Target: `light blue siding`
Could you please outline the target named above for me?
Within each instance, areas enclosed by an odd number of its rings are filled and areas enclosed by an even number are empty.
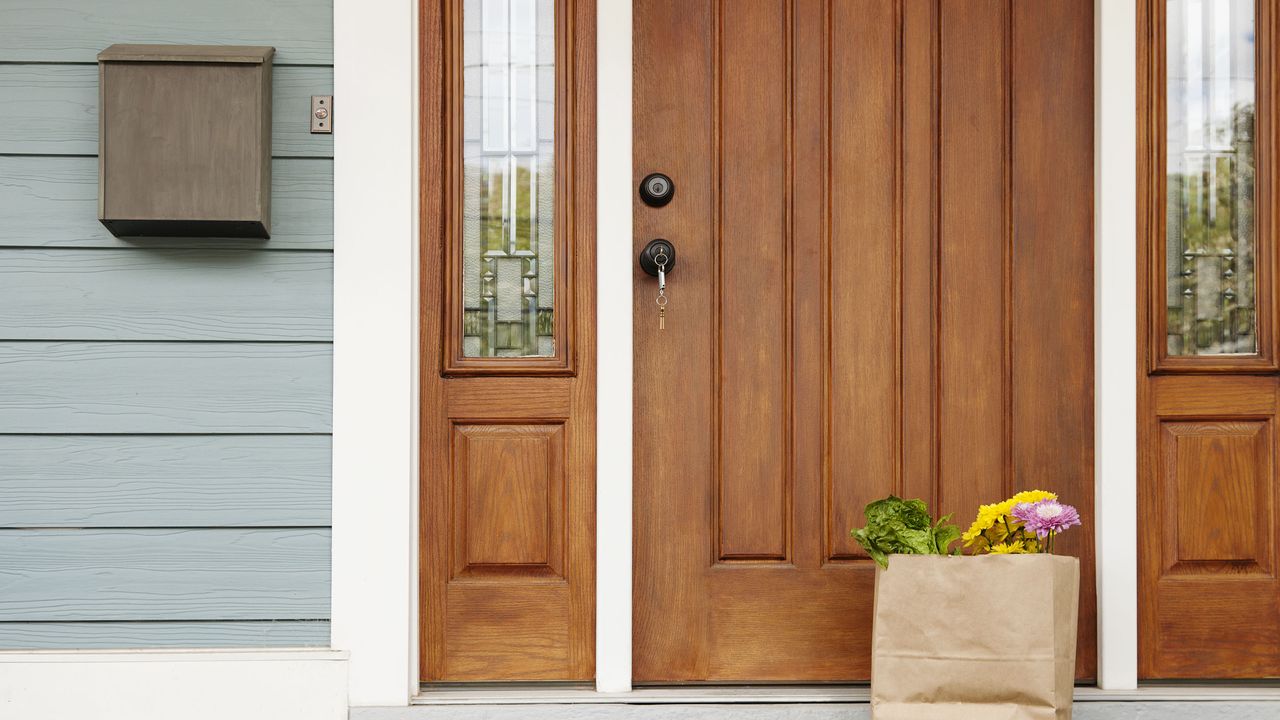
[[[280,159],[273,162],[272,233],[271,240],[233,239],[152,238],[121,240],[111,235],[97,219],[97,157],[59,156],[0,156],[0,208],[5,209],[0,227],[0,247],[177,247],[254,248],[266,250],[332,250],[332,213],[333,161],[328,159]]]
[[[161,621],[139,622],[0,622],[0,647],[36,647],[51,649],[153,648],[161,647],[201,648],[282,646],[327,646],[329,642],[329,622],[325,620],[303,621],[268,621],[221,621],[179,622]]]
[[[219,0],[212,2],[181,0],[11,0],[0,8],[0,62],[27,62],[93,63],[99,51],[114,43],[210,44],[274,46],[277,50],[276,65],[303,64],[332,65],[332,4],[315,0]]]
[[[96,155],[98,136],[98,69],[95,65],[32,64],[0,65],[0,154],[73,154]],[[327,67],[284,67],[276,68],[273,77],[273,118],[281,118],[273,125],[272,152],[277,157],[332,157],[333,135],[309,133],[310,95],[332,95],[332,69]]]
[[[309,98],[333,92],[331,0],[26,0],[0,5],[0,648],[47,648],[323,646],[329,633],[333,188],[332,136],[309,134]],[[171,238],[117,239],[97,221],[98,51],[122,42],[267,45],[277,47],[273,76],[272,239]]]
[[[0,433],[326,433],[330,431],[331,381],[331,346],[323,343],[208,343],[0,342]]]
[[[332,255],[328,253],[283,253],[252,250],[124,249],[0,249],[0,337],[16,340],[62,338],[89,340],[330,340],[332,333]]]
[[[330,522],[330,438],[326,435],[51,435],[0,435],[0,528],[41,527],[93,527],[328,526]]]
[[[227,620],[328,618],[330,531],[326,528],[278,529],[252,528],[180,529],[13,529],[0,532],[0,621],[101,620]]]

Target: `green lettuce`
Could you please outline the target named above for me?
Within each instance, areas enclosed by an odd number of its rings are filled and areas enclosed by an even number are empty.
[[[852,530],[851,534],[878,564],[887,568],[889,554],[959,554],[959,550],[950,551],[950,546],[961,537],[961,530],[955,525],[950,523],[951,514],[933,521],[925,503],[920,499],[906,500],[891,495],[886,498],[869,503],[865,509],[866,527]]]

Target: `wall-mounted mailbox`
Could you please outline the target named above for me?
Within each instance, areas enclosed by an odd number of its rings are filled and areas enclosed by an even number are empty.
[[[99,219],[115,236],[212,237],[270,237],[272,47],[233,46],[128,45],[118,43],[98,54],[100,83]]]

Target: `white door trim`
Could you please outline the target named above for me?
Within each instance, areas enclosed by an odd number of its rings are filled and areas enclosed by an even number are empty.
[[[355,705],[406,705],[417,689],[417,454],[418,444],[417,317],[418,180],[417,137],[417,3],[411,0],[334,0],[334,301],[332,535],[332,647],[350,651],[350,704]]]
[[[632,688],[632,378],[633,356],[632,315],[632,192],[632,0],[598,0],[597,19],[597,339],[599,357],[597,383],[597,566],[596,689],[601,692],[626,692]]]
[[[1108,690],[1129,690],[1137,687],[1137,413],[1137,311],[1136,68],[1137,62],[1136,7],[1133,1],[1095,0],[1095,519],[1096,569],[1098,611],[1098,687]]]

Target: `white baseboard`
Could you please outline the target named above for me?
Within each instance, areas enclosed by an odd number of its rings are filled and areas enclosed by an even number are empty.
[[[168,720],[345,720],[347,716],[347,652],[328,650],[278,650],[50,651],[0,652],[0,718],[16,720]]]

